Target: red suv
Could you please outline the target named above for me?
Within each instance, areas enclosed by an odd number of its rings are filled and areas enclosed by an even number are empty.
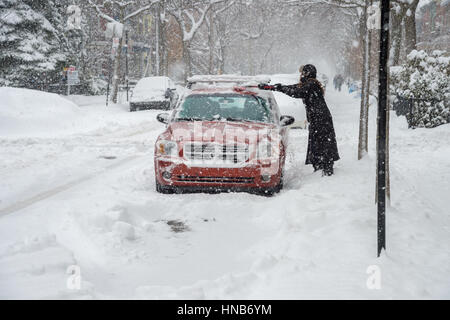
[[[283,187],[283,174],[288,136],[288,126],[294,122],[294,118],[289,116],[280,116],[280,111],[272,92],[242,86],[238,87],[207,88],[191,90],[180,101],[171,114],[167,113],[158,115],[157,120],[167,125],[167,129],[156,140],[154,159],[157,191],[161,193],[206,192],[239,192],[243,191],[267,195],[273,195]]]

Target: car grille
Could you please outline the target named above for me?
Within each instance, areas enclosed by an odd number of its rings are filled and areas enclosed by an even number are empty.
[[[254,178],[252,177],[219,177],[197,176],[187,176],[179,175],[181,176],[177,176],[177,181],[182,182],[204,183],[222,183],[243,184],[250,184],[254,182]]]
[[[228,164],[233,165],[245,163],[249,158],[249,147],[245,144],[240,144],[226,145],[211,143],[186,143],[184,146],[184,156],[187,160],[198,163],[211,164],[226,165]]]

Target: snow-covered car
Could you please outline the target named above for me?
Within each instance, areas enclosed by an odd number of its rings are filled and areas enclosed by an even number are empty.
[[[130,112],[147,109],[162,109],[169,110],[175,103],[178,97],[175,83],[168,77],[160,76],[162,77],[149,77],[140,79],[134,88],[130,101]]]
[[[154,159],[157,192],[164,193],[241,191],[268,195],[272,195],[282,189],[286,151],[288,140],[288,126],[294,122],[294,118],[290,116],[281,116],[280,111],[272,92],[245,87],[195,89],[186,94],[171,113],[164,113],[157,116],[160,122],[167,124],[167,128],[156,140]]]

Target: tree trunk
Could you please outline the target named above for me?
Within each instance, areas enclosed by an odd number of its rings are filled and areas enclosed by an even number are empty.
[[[118,102],[118,96],[120,77],[120,64],[122,51],[123,47],[122,43],[123,37],[119,39],[119,46],[117,49],[116,55],[114,63],[113,75],[112,86],[112,95],[111,97],[113,102],[116,103]]]
[[[395,66],[400,64],[400,57],[402,34],[402,18],[403,14],[402,12],[396,13],[395,10],[391,10],[391,28],[390,26],[391,34],[391,40],[390,61],[390,65]]]
[[[252,39],[249,39],[248,42],[248,50],[249,68],[249,74],[253,76],[255,72],[254,69],[253,52],[253,44]]]
[[[184,71],[184,79],[185,83],[187,83],[187,79],[192,75],[191,72],[191,63],[190,46],[190,42],[188,41],[184,41],[183,44],[183,51]]]
[[[404,40],[405,54],[408,55],[411,51],[416,49],[417,40],[416,33],[416,24],[415,15],[419,0],[414,0],[406,9],[404,17],[405,38]]]
[[[156,13],[155,34],[155,63],[156,75],[159,76],[161,75],[161,52],[160,48],[161,32],[161,14],[160,7],[161,6],[157,5]]]
[[[370,62],[371,40],[371,33],[367,25],[367,11],[370,5],[371,4],[369,0],[366,0],[364,9],[363,18],[363,24],[362,28],[364,32],[363,47],[363,61],[362,84],[361,96],[360,115],[359,132],[358,155],[358,160],[360,160],[367,154],[368,150],[368,117],[370,86],[370,72],[371,66]]]
[[[120,77],[120,67],[121,57],[123,46],[123,27],[122,29],[122,33],[120,34],[119,45],[117,49],[116,55],[114,63],[114,67],[112,85],[112,101],[115,103],[119,102],[118,101],[118,96]],[[120,21],[124,26],[124,10],[122,7],[120,14]]]
[[[220,75],[224,73],[225,65],[225,47],[222,45],[220,45],[219,48],[219,63],[218,72],[216,72]]]
[[[166,38],[166,23],[165,21],[161,23],[160,33],[161,59],[161,74],[165,76],[168,76],[168,54]]]
[[[214,23],[213,19],[214,19],[213,11],[211,10],[210,9],[209,28],[208,38],[209,46],[209,58],[208,73],[213,75],[214,71]]]
[[[142,73],[142,77],[148,77],[150,65],[151,63],[151,55],[150,53],[145,56],[144,57],[144,61],[143,65],[145,66]]]

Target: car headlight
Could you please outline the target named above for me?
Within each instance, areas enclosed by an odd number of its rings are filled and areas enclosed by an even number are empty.
[[[274,154],[273,149],[273,145],[269,141],[265,140],[258,144],[258,156],[257,154],[258,159],[265,159],[272,158],[273,154]]]
[[[171,156],[175,157],[178,156],[178,147],[176,142],[171,141],[161,140],[162,141],[158,141],[156,146],[158,154],[167,156]]]

